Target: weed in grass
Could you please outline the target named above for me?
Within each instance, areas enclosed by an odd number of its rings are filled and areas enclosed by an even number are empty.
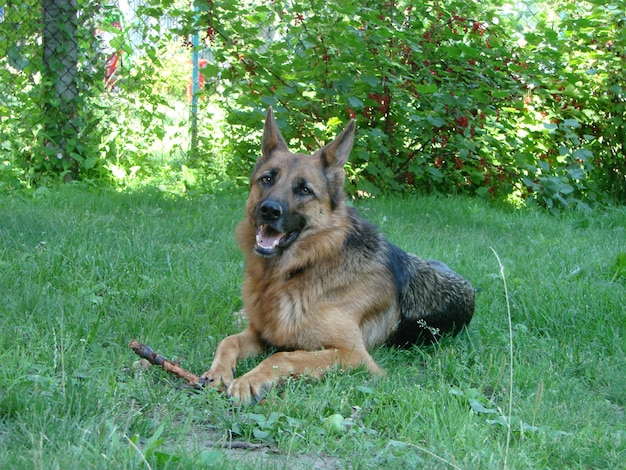
[[[613,275],[611,280],[614,282],[619,279],[623,279],[626,278],[626,252],[618,253],[612,266],[612,271]]]

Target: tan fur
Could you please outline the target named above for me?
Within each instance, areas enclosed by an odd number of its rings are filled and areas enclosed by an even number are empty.
[[[228,394],[243,403],[259,398],[270,387],[285,376],[307,375],[318,378],[335,365],[345,368],[363,366],[372,373],[380,375],[384,373],[367,351],[386,341],[402,319],[396,282],[390,270],[391,246],[384,238],[355,216],[346,206],[343,198],[344,166],[352,144],[354,124],[350,124],[336,140],[312,155],[294,154],[289,151],[276,125],[270,108],[266,122],[261,156],[253,173],[245,217],[236,230],[237,239],[246,261],[242,298],[250,324],[243,332],[224,339],[218,347],[211,368],[202,376],[209,385],[226,387]],[[300,230],[294,242],[284,248],[272,249],[270,238],[281,230],[263,232],[259,227],[264,224],[281,227],[283,222],[288,225],[291,216]],[[242,377],[234,378],[237,361],[260,354],[268,345],[279,350]],[[359,247],[361,222],[364,235],[371,238],[370,246]],[[259,242],[268,253],[263,256],[255,250]],[[261,233],[261,243],[257,237],[257,232]]]

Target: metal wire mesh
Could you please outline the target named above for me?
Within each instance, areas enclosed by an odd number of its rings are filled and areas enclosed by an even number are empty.
[[[126,127],[142,128],[143,152],[148,153],[164,142],[171,142],[174,133],[177,151],[183,153],[189,151],[189,108],[191,93],[191,50],[185,44],[187,35],[175,32],[179,26],[177,19],[164,14],[158,18],[140,12],[145,7],[140,0],[103,2],[86,0],[9,0],[0,3],[0,141],[0,150],[6,159],[18,153],[27,164],[38,151],[37,146],[45,146],[48,155],[43,159],[77,160],[78,145],[68,145],[70,138],[81,139],[91,123],[86,121],[85,114],[96,120],[104,113],[106,123],[121,124],[121,106],[132,118],[133,122]],[[150,109],[155,120],[148,123],[146,109]],[[106,141],[106,129],[101,129],[99,138]],[[113,151],[111,147],[103,146],[100,151]],[[63,166],[69,169],[77,162]],[[93,108],[86,113],[85,107]]]

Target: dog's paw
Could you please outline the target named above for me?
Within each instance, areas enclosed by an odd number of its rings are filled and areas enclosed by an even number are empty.
[[[245,375],[235,380],[227,387],[227,395],[236,403],[242,406],[260,401],[271,387],[274,384],[272,380],[259,381]]]
[[[217,366],[213,365],[211,368],[200,377],[200,381],[203,386],[207,386],[226,389],[233,382],[234,378],[234,369],[229,369],[225,367]]]

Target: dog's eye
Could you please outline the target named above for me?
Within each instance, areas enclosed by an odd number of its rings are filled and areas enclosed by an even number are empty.
[[[297,195],[304,196],[309,196],[314,194],[313,192],[308,186],[304,185],[298,185],[294,190],[294,191]]]
[[[269,174],[265,174],[267,175],[263,175],[260,179],[261,182],[266,185],[270,185],[272,184],[274,180],[273,175]]]

